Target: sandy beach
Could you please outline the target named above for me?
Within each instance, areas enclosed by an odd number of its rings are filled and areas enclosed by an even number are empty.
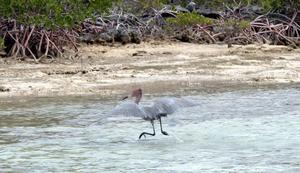
[[[147,42],[149,43],[108,46],[94,45],[81,45],[77,54],[71,54],[64,58],[58,59],[50,63],[49,60],[42,60],[38,64],[28,60],[22,61],[2,58],[0,61],[0,100],[4,101],[8,98],[23,97],[44,97],[67,96],[102,95],[107,95],[123,93],[135,87],[141,87],[149,93],[154,92],[168,91],[171,88],[179,90],[182,88],[193,88],[200,89],[249,86],[262,85],[292,84],[300,81],[300,50],[291,48],[284,46],[260,45],[249,45],[245,46],[235,45],[229,49],[226,45],[203,45],[187,43],[155,42]]]

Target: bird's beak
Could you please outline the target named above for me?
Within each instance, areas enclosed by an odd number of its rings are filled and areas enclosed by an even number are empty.
[[[128,96],[126,96],[121,99],[122,101],[128,99]]]

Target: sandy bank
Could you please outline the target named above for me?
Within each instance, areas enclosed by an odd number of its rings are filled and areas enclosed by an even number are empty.
[[[214,87],[252,85],[268,84],[291,83],[296,83],[300,81],[300,49],[293,49],[283,46],[258,45],[236,46],[229,48],[225,45],[203,45],[184,43],[144,43],[137,45],[129,45],[112,47],[95,45],[82,45],[77,56],[71,56],[66,60],[57,60],[57,62],[36,64],[32,62],[18,62],[15,60],[0,59],[0,99],[5,101],[5,98],[19,96],[32,97],[78,95],[88,95],[93,94],[104,95],[123,92],[134,87],[152,88],[153,92],[160,91],[166,91],[170,88],[205,88]]]

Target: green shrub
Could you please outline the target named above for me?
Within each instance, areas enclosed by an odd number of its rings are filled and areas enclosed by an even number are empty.
[[[251,26],[250,21],[246,20],[242,20],[238,22],[238,27],[241,29],[246,29],[250,27]]]
[[[250,21],[246,20],[230,19],[226,21],[225,22],[225,26],[228,27],[234,27],[235,29],[242,30],[246,29],[250,27]]]
[[[168,18],[167,21],[168,24],[171,24],[179,26],[190,26],[198,24],[201,25],[209,25],[213,24],[213,20],[209,18],[203,16],[193,12],[194,13],[180,13],[175,17],[177,18]]]
[[[166,0],[140,0],[139,2],[142,4],[143,8],[147,9],[148,8],[161,8],[163,5],[168,3],[170,1]]]
[[[200,4],[207,7],[216,9],[223,9],[224,5],[225,4],[230,7],[234,7],[238,6],[239,3],[244,6],[251,5],[257,5],[263,7],[263,8],[265,11],[274,10],[280,10],[286,8],[290,8],[299,9],[300,7],[300,0],[289,0],[291,1],[285,0],[240,0],[236,1],[228,0],[209,0],[211,1],[203,0],[193,0],[198,4]],[[186,5],[186,1],[181,1],[182,3],[182,5]]]
[[[4,40],[1,36],[0,38],[0,49],[3,49],[4,47]]]
[[[260,5],[266,10],[277,9],[281,8],[279,7],[284,7],[285,1],[281,0],[262,0]]]
[[[261,3],[257,3],[261,6],[267,11],[272,10],[283,10],[287,8],[298,9],[299,9],[300,5],[300,0],[294,0],[290,1],[284,0],[260,0],[262,1],[258,1]]]
[[[18,22],[27,25],[33,25],[41,26],[47,28],[66,28],[71,27],[75,24],[90,16],[94,13],[99,13],[104,11],[112,5],[112,1],[108,0],[88,0],[90,1],[82,0],[25,0],[0,0],[0,16],[6,19],[14,19]]]

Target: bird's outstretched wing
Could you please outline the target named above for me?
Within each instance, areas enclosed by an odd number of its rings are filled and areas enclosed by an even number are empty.
[[[183,98],[167,97],[163,97],[165,98],[162,98],[155,100],[153,105],[151,106],[153,114],[157,114],[155,115],[162,114],[171,114],[180,109],[185,107],[189,107],[198,105],[190,100]]]
[[[146,116],[146,114],[143,108],[142,109],[139,105],[132,101],[123,101],[118,105],[117,105],[114,109],[107,114],[111,115],[116,115],[129,116],[140,117],[142,118]]]

